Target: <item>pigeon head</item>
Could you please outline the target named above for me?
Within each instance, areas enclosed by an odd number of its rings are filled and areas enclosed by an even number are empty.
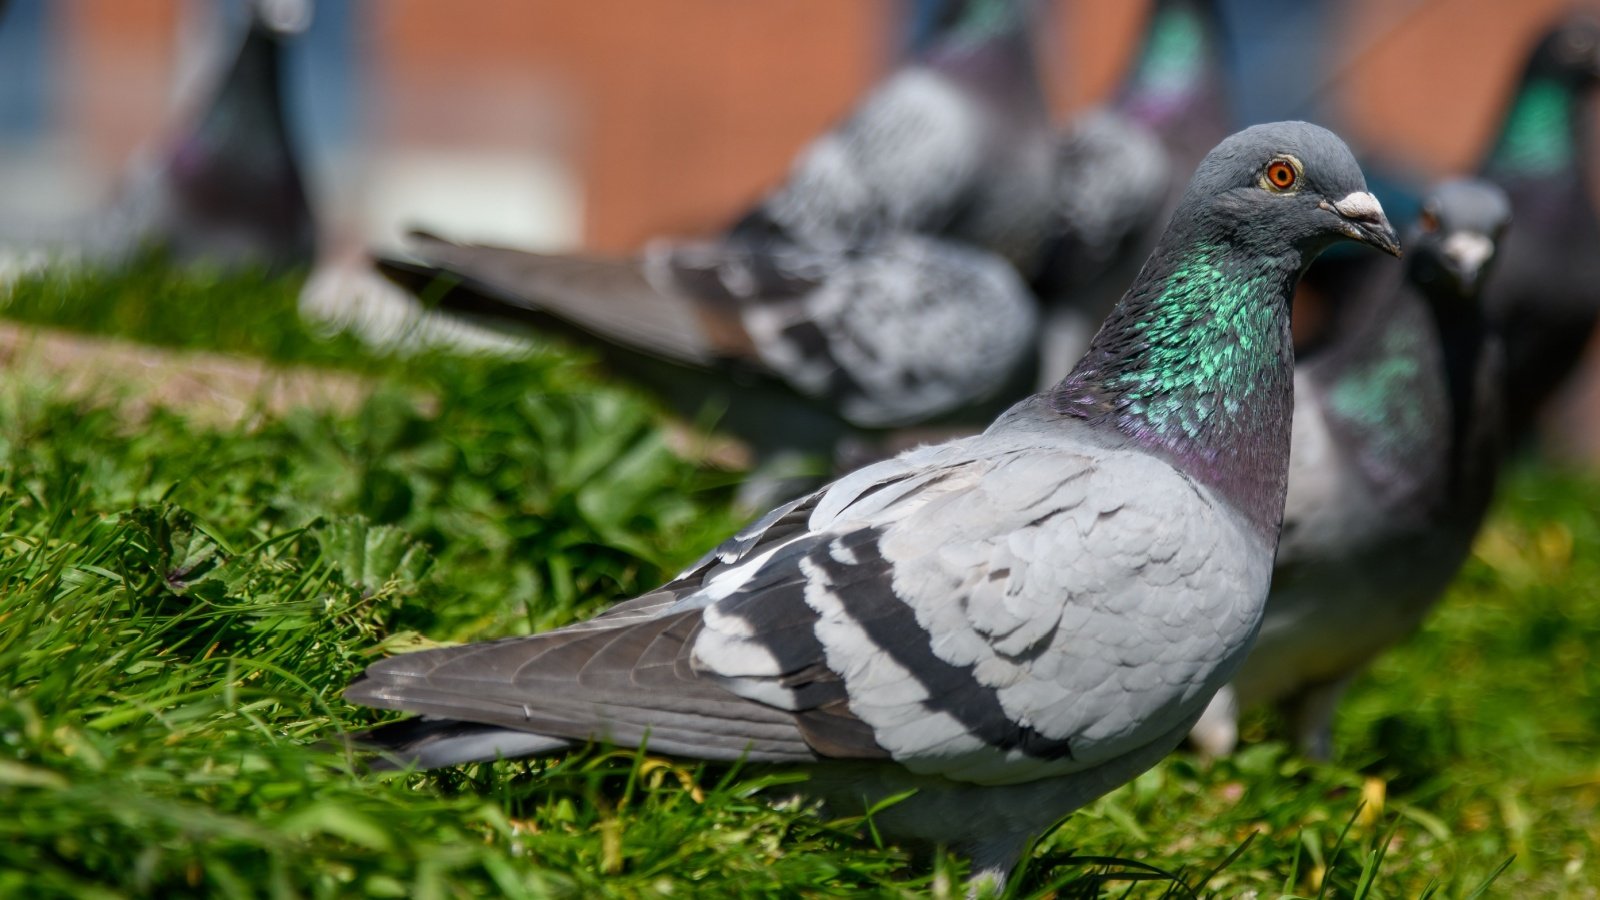
[[[1287,242],[1307,262],[1325,247],[1344,239],[1363,243],[1399,257],[1399,240],[1375,196],[1368,190],[1361,170],[1348,146],[1330,131],[1305,122],[1280,122],[1250,127],[1225,139],[1203,159],[1180,205],[1196,218],[1187,227],[1232,241],[1240,249],[1272,255]]]
[[[1049,393],[1054,411],[1100,424],[1169,459],[1194,478],[1218,490],[1267,533],[1275,533],[1283,512],[1293,400],[1293,350],[1289,328],[1289,301],[1297,279],[1317,253],[1339,241],[1357,241],[1399,255],[1398,238],[1370,191],[1349,148],[1332,132],[1300,121],[1253,126],[1222,141],[1202,161],[1154,252],[1070,374]]]
[[[1547,32],[1536,47],[1530,59],[1530,75],[1552,78],[1575,85],[1588,86],[1600,83],[1600,20],[1591,15],[1579,13],[1568,17]]]
[[[1408,235],[1410,279],[1428,295],[1475,298],[1494,261],[1497,246],[1511,218],[1511,206],[1506,194],[1492,183],[1476,179],[1458,179],[1439,184],[1425,198],[1421,213]]]

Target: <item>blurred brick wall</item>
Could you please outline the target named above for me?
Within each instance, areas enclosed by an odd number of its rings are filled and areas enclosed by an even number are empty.
[[[1488,141],[1532,43],[1565,11],[1580,5],[1566,0],[1445,0],[1411,4],[1369,0],[1350,2],[1339,43],[1348,61],[1344,76],[1335,84],[1345,112],[1344,122],[1353,139],[1402,149],[1421,165],[1459,171],[1472,167]]]
[[[712,228],[782,175],[795,151],[850,106],[851,101],[892,63],[901,41],[896,20],[906,0],[680,0],[662,4],[629,0],[474,0],[466,5],[424,0],[358,1],[367,60],[367,134],[376,143],[552,148],[570,160],[582,185],[585,244],[602,249],[627,249],[653,234]],[[1337,12],[1334,58],[1345,65],[1327,90],[1344,112],[1342,127],[1361,142],[1397,149],[1425,165],[1456,169],[1474,158],[1491,128],[1509,82],[1534,34],[1569,3],[1564,0],[1433,0],[1417,3],[1347,0]],[[167,113],[181,20],[204,5],[197,0],[60,0],[64,64],[83,88],[65,92],[69,124],[107,165],[126,156]],[[1051,0],[1044,42],[1052,103],[1061,115],[1095,102],[1115,87],[1139,34],[1147,4],[1125,0]]]
[[[607,0],[576,4],[551,0],[478,0],[468,12],[445,9],[434,0],[389,0],[374,7],[377,134],[406,142],[518,143],[530,140],[565,142],[580,170],[585,200],[583,244],[597,250],[626,250],[659,233],[691,233],[717,227],[783,175],[797,150],[844,113],[860,93],[891,66],[898,51],[900,0],[674,0],[670,5]],[[1118,0],[1057,1],[1044,37],[1054,105],[1063,114],[1103,96],[1117,79],[1143,23],[1142,5]],[[541,119],[534,107],[561,110]]]
[[[179,4],[165,0],[62,0],[52,12],[59,24],[63,67],[69,70],[72,85],[95,86],[92,90],[70,89],[59,94],[66,107],[61,112],[66,128],[79,137],[80,142],[98,164],[114,169],[149,136],[151,122],[161,122],[173,81],[179,21]]]
[[[571,115],[565,126],[547,126],[546,137],[567,141],[581,170],[585,200],[584,243],[600,250],[628,249],[651,235],[713,228],[782,175],[796,150],[849,107],[852,100],[891,64],[898,45],[895,0],[675,0],[671,3],[480,0],[467,13],[427,0],[393,0],[373,7],[378,21],[378,82],[407,101],[384,119],[383,131],[410,137],[454,118],[464,133],[482,139],[530,117],[503,99],[519,90],[567,104]],[[1383,0],[1348,0],[1339,11],[1333,59],[1344,64],[1327,88],[1350,136],[1430,165],[1457,169],[1475,158],[1498,114],[1506,89],[1534,35],[1568,4],[1562,0],[1441,0],[1404,4]],[[1053,0],[1044,39],[1052,104],[1061,115],[1100,100],[1115,87],[1139,37],[1147,4],[1122,0]],[[502,102],[476,103],[472,96],[498,92]]]
[[[892,42],[887,3],[854,0],[677,0],[671,3],[481,0],[457,11],[430,0],[393,0],[373,7],[377,33],[377,80],[385,86],[378,112],[380,134],[404,141],[510,141],[534,134],[568,143],[584,192],[584,243],[599,249],[626,249],[663,230],[681,233],[716,227],[780,174],[795,149],[837,117],[877,71]],[[559,108],[554,118],[540,123],[531,108],[535,99]],[[519,85],[526,103],[515,100]]]

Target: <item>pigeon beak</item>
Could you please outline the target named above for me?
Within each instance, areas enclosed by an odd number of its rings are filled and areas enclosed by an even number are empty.
[[[1369,245],[1398,258],[1402,253],[1397,233],[1386,217],[1377,198],[1369,192],[1356,191],[1336,202],[1321,201],[1321,206],[1340,216],[1345,234],[1355,240]]]
[[[1451,235],[1442,242],[1441,253],[1445,266],[1462,287],[1468,290],[1475,288],[1485,269],[1485,265],[1494,253],[1495,243],[1489,236],[1472,232],[1458,232]]]

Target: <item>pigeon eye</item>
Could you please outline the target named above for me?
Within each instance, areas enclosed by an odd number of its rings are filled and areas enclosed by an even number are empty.
[[[1280,191],[1288,190],[1296,184],[1298,175],[1294,167],[1285,160],[1275,160],[1268,165],[1265,173],[1267,183],[1273,188]]]
[[[1437,215],[1432,209],[1424,209],[1421,213],[1419,219],[1419,223],[1423,231],[1429,233],[1435,232],[1440,228],[1440,223]]]

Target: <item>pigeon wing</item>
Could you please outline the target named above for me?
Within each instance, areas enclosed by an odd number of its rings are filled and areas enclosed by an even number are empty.
[[[1016,436],[988,435],[911,453],[867,468],[768,516],[662,588],[579,625],[546,634],[399,656],[377,664],[346,693],[350,700],[578,741],[601,739],[699,758],[783,761],[892,758],[915,771],[982,783],[1023,781],[1087,769],[1184,727],[1226,677],[1260,600],[1271,558],[1267,542],[1166,463],[1145,456],[1070,445],[1043,450]]]
[[[877,745],[914,771],[982,783],[1007,783],[1081,771],[1181,732],[1230,675],[1255,627],[1270,571],[1272,543],[1209,493],[1159,459],[1088,444],[1042,448],[992,434],[910,454],[868,470],[877,486],[840,510],[824,535],[813,520],[815,540],[800,563],[812,625],[791,632],[816,642],[809,652],[840,680],[849,712],[867,725]],[[730,690],[781,705],[786,698],[773,687],[808,661],[799,644],[767,639],[765,598],[746,594],[723,598],[708,608],[699,652],[706,668],[727,675]],[[881,475],[895,466],[905,475],[895,483]],[[814,517],[832,516],[825,494]],[[850,493],[852,476],[837,484]]]

